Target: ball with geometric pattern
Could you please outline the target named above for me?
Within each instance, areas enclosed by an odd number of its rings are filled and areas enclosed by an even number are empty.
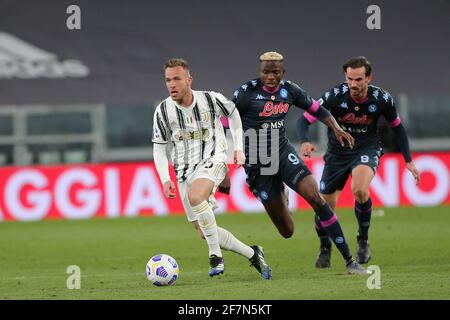
[[[177,280],[179,272],[178,264],[174,258],[166,254],[159,254],[152,257],[148,262],[146,266],[146,273],[147,277],[154,285],[159,286],[165,286],[173,284]]]

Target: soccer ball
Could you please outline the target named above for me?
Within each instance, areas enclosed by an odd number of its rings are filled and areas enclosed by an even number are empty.
[[[177,280],[179,272],[179,268],[176,260],[172,257],[166,254],[159,254],[152,257],[148,262],[146,266],[146,273],[147,277],[154,285],[159,286],[164,286],[173,284]]]

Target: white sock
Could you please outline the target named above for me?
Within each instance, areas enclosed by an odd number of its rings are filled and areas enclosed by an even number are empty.
[[[214,214],[208,202],[203,200],[199,205],[191,207],[196,215],[197,214],[198,219],[197,220],[200,227],[205,237],[209,250],[209,256],[215,255],[222,258],[221,248],[220,250],[218,231]]]
[[[232,251],[240,254],[245,257],[249,259],[254,255],[254,250],[249,246],[243,243],[239,240],[231,233],[225,229],[218,227],[217,226],[220,246],[223,249]]]

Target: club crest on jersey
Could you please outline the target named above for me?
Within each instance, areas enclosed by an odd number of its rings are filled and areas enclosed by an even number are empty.
[[[368,111],[374,113],[372,112],[376,112],[377,108],[377,106],[373,104],[368,107]]]
[[[280,96],[284,99],[286,99],[288,95],[288,93],[286,89],[282,88],[280,91]]]
[[[265,117],[269,117],[275,114],[287,113],[289,108],[289,104],[287,103],[280,102],[279,104],[275,104],[271,101],[269,101],[265,103],[263,111],[259,113],[259,116]]]
[[[201,114],[201,120],[204,122],[210,122],[210,113],[208,112],[204,112],[202,113]]]

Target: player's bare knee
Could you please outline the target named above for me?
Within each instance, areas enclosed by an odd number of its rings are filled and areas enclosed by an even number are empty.
[[[364,203],[368,200],[369,196],[369,191],[362,188],[355,188],[351,190],[357,202],[362,203]]]
[[[286,228],[284,228],[281,230],[279,230],[279,232],[282,236],[282,237],[287,239],[292,237],[294,233],[294,227],[295,226],[291,225]]]
[[[205,198],[200,195],[190,192],[188,194],[188,199],[191,206],[196,206],[200,204],[204,201],[206,200]]]

